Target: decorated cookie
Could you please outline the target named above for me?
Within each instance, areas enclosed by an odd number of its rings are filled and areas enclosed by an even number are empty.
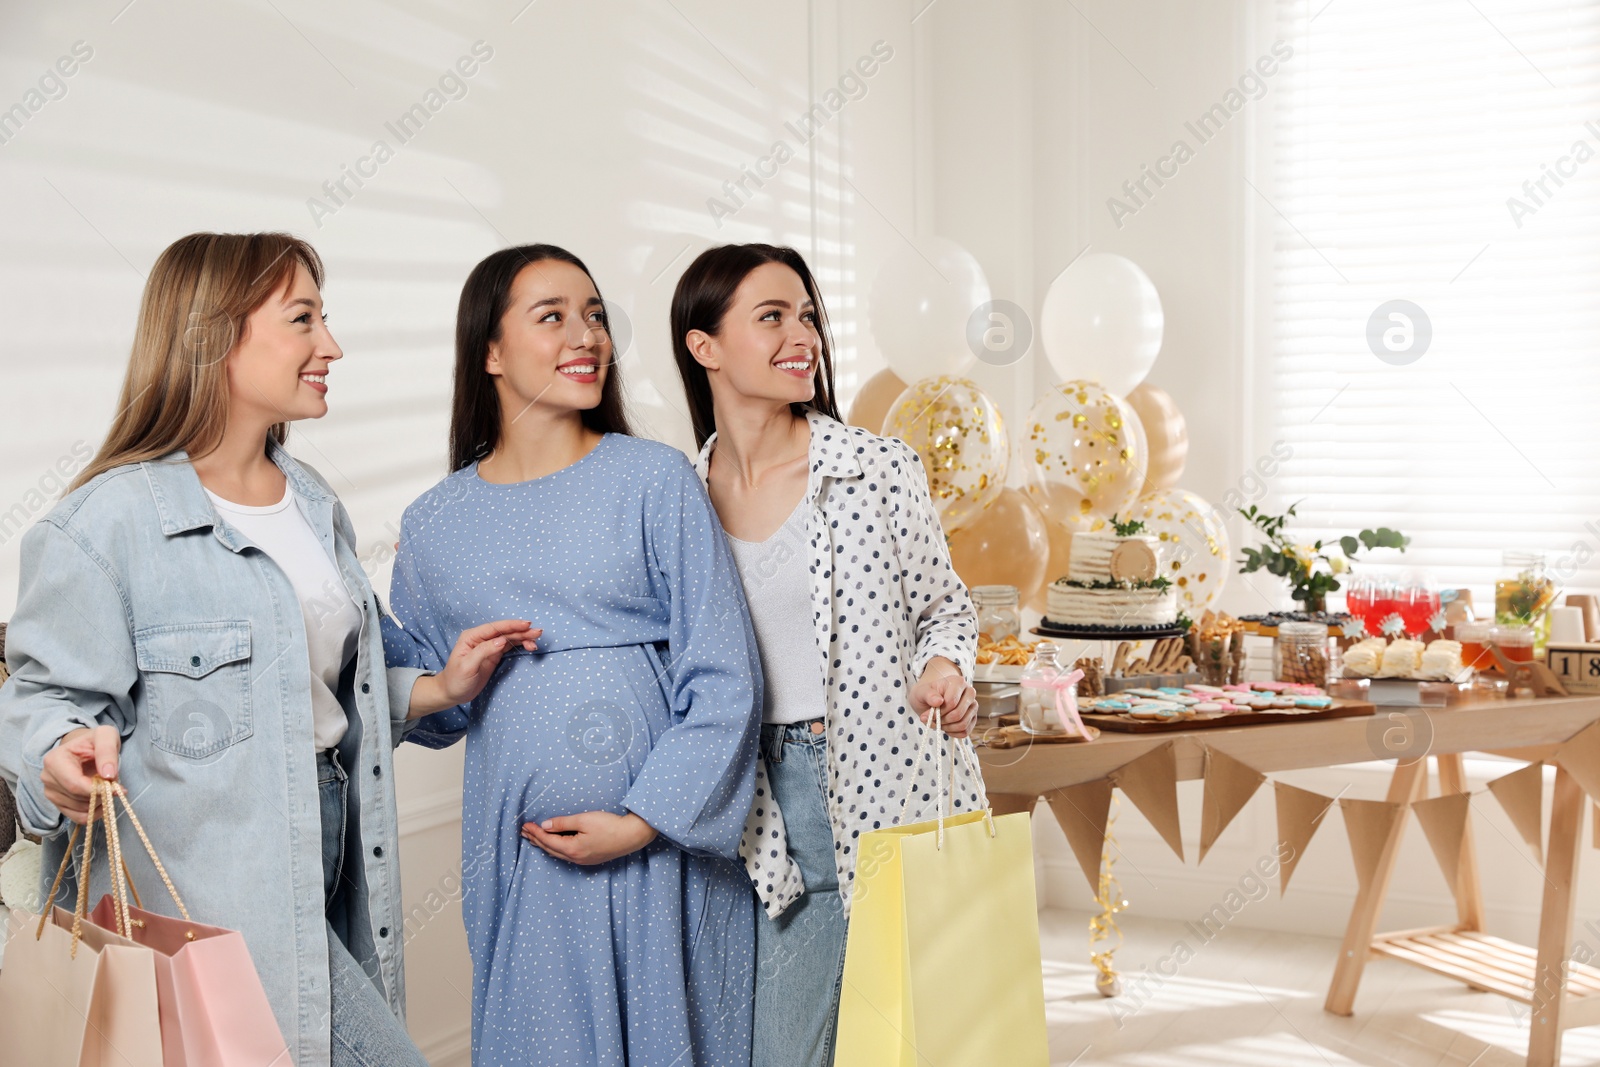
[[[1174,719],[1179,717],[1177,709],[1148,704],[1136,706],[1127,713],[1132,717],[1143,720],[1155,720]]]

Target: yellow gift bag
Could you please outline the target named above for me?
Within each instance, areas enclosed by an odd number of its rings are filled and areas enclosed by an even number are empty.
[[[848,933],[834,1067],[1047,1067],[1048,1059],[1029,814],[1019,813],[995,818],[987,809],[944,817],[949,801],[940,758],[940,819],[868,832],[860,838]],[[952,741],[974,772],[978,771],[968,743]],[[937,718],[924,737],[938,733]]]

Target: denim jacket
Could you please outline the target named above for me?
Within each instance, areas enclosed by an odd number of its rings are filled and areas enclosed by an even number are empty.
[[[302,612],[290,580],[270,558],[219,517],[182,451],[158,460],[116,467],[68,495],[23,537],[19,599],[5,648],[12,677],[0,690],[0,774],[16,791],[22,827],[46,836],[44,893],[48,890],[72,828],[41,790],[42,758],[75,728],[112,724],[123,738],[119,777],[192,918],[243,933],[295,1064],[305,1067],[329,1063],[329,985],[318,787],[308,658]],[[402,914],[392,751],[402,735],[415,670],[385,671],[377,602],[357,558],[351,520],[325,481],[273,441],[267,450],[301,500],[322,543],[332,550],[347,593],[364,616],[356,656],[340,681],[339,694],[350,724],[338,752],[349,773],[347,846],[342,891],[327,916],[398,1017],[403,1019]],[[122,832],[131,877],[149,909],[178,914],[125,816]],[[96,847],[90,902],[108,889],[108,871]],[[56,902],[70,909],[76,898],[75,869],[69,871]]]

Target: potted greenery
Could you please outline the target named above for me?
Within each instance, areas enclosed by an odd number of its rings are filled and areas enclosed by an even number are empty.
[[[1346,571],[1359,552],[1379,548],[1396,548],[1403,552],[1409,543],[1410,538],[1390,528],[1365,529],[1338,539],[1339,553],[1331,553],[1322,539],[1307,543],[1293,541],[1284,531],[1289,519],[1296,515],[1298,502],[1281,515],[1270,515],[1253,505],[1238,510],[1240,514],[1267,539],[1266,546],[1242,549],[1241,574],[1264,570],[1288,581],[1292,598],[1307,612],[1325,612],[1327,594],[1342,588],[1338,575]]]

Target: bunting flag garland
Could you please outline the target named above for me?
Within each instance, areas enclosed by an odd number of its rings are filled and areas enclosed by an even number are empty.
[[[1202,862],[1217,839],[1267,779],[1265,775],[1219,750],[1207,746],[1198,862]]]
[[[1118,768],[1109,775],[1111,782],[1127,796],[1173,850],[1182,862],[1184,858],[1180,827],[1176,784],[1177,780],[1176,742],[1169,741]]]
[[[1542,838],[1543,782],[1543,763],[1536,762],[1487,783],[1488,788],[1495,796],[1517,830],[1534,854],[1535,859],[1542,866],[1544,862]]]
[[[1461,862],[1470,812],[1471,795],[1467,793],[1447,793],[1440,796],[1413,802],[1412,807],[1453,895],[1459,899],[1462,875]]]
[[[1343,814],[1359,885],[1364,890],[1369,887],[1375,875],[1381,854],[1404,816],[1407,806],[1404,802],[1395,802],[1340,798],[1339,803]]]
[[[1104,851],[1108,818],[1112,795],[1112,784],[1107,778],[1053,790],[1046,798],[1088,882],[1092,894],[1099,894],[1101,858]]]
[[[1291,876],[1311,839],[1332,803],[1332,798],[1282,782],[1274,782],[1280,855],[1280,894],[1285,893]],[[1281,855],[1284,847],[1289,850],[1287,856]]]
[[[1600,800],[1600,720],[1581,730],[1557,749],[1553,760],[1574,778],[1592,800]]]

